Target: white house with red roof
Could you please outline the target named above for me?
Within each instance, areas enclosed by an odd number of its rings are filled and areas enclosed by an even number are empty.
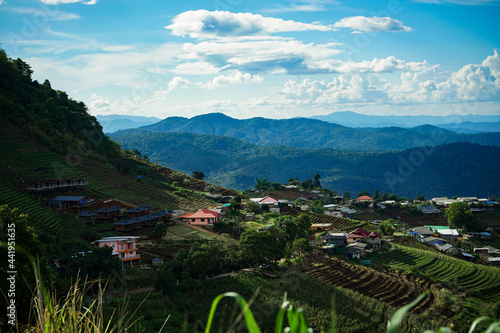
[[[373,202],[373,198],[369,197],[371,196],[364,195],[359,197],[355,200],[357,203],[370,202],[370,203]]]
[[[358,228],[351,232],[347,235],[347,239],[348,243],[354,243],[363,240],[367,243],[378,246],[382,245],[381,244],[382,237],[381,236],[378,232],[369,232],[361,228]]]
[[[251,198],[250,200],[256,203],[260,206],[264,205],[268,205],[270,208],[270,212],[280,213],[280,203],[286,204],[289,202],[285,201],[281,201],[277,198],[268,195],[262,198]]]
[[[196,212],[179,216],[180,219],[183,219],[187,222],[194,225],[212,225],[215,223],[220,222],[221,218],[220,217],[220,213],[217,212],[212,210],[206,209],[202,209]]]

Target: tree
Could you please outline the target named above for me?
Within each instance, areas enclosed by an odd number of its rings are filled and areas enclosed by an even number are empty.
[[[263,231],[248,230],[241,235],[238,247],[241,258],[249,264],[255,266],[265,264],[269,264],[282,258],[283,258],[286,245],[279,236],[276,228],[270,228],[270,229]]]
[[[154,290],[161,291],[163,295],[167,295],[176,289],[176,279],[175,275],[173,271],[173,267],[165,266],[159,270],[156,278],[154,282]]]
[[[321,189],[321,184],[320,179],[321,177],[318,172],[314,177],[313,183],[313,187],[316,188]]]
[[[241,208],[242,207],[241,202],[242,201],[240,196],[236,196],[232,198],[230,202],[231,208],[231,209],[235,211],[239,211]]]
[[[426,200],[425,196],[421,195],[418,196],[414,199],[417,201],[426,201]]]
[[[351,198],[350,194],[348,193],[350,192],[344,192],[343,199],[344,202],[346,202],[350,200]]]
[[[167,228],[164,222],[157,222],[154,228],[154,233],[157,237],[161,238],[165,236],[167,232]]]
[[[200,180],[204,180],[205,176],[203,172],[199,171],[193,171],[192,173],[192,177]]]
[[[300,253],[299,254],[299,255],[305,252],[312,250],[311,244],[310,243],[307,239],[303,238],[299,238],[299,239],[294,240],[292,246],[292,251]]]
[[[471,230],[474,226],[475,223],[474,218],[467,203],[465,202],[455,202],[450,204],[449,208],[445,211],[448,221],[449,225],[456,228],[461,228],[465,230]]]
[[[248,211],[254,212],[258,212],[260,209],[259,205],[255,202],[250,200],[247,200],[245,204],[245,209]]]
[[[271,184],[267,178],[264,178],[260,179],[257,177],[255,177],[256,182],[256,186],[255,187],[257,190],[266,191],[271,187]]]
[[[215,254],[215,249],[209,244],[202,244],[194,243],[191,248],[186,259],[184,261],[184,270],[189,273],[190,276],[200,278],[205,278],[214,274],[218,266],[217,256]]]
[[[395,229],[394,224],[394,220],[392,219],[388,219],[379,224],[378,229],[382,235],[391,235],[394,233]]]
[[[310,216],[304,213],[302,213],[296,218],[296,222],[299,230],[300,236],[307,239],[309,234],[309,230],[311,226]]]
[[[358,194],[357,196],[358,198],[362,196],[370,196],[370,193],[369,192],[365,190],[366,191],[363,191],[359,193]]]
[[[276,191],[279,191],[281,189],[282,185],[278,182],[275,182],[271,183],[272,188]]]
[[[312,187],[313,181],[311,178],[309,178],[301,182],[301,186],[305,189],[310,189]]]
[[[324,203],[320,200],[315,200],[312,207],[310,207],[311,211],[318,214],[323,214],[325,210],[323,204]]]

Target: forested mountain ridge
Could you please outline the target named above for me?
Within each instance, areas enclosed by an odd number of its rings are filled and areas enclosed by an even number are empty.
[[[89,114],[86,106],[83,102],[74,100],[64,91],[52,89],[50,82],[46,80],[41,84],[31,77],[33,71],[27,63],[20,59],[9,59],[4,50],[0,49],[0,118],[11,121],[36,138],[43,144],[60,153],[66,153],[70,151],[81,151],[83,146],[87,152],[96,153],[105,156],[116,156],[119,152],[119,148],[108,137],[103,134],[102,128],[97,119]]]
[[[302,180],[320,173],[322,186],[340,192],[358,193],[363,190],[385,192],[412,197],[423,195],[427,197],[463,195],[485,196],[497,193],[500,186],[500,176],[495,167],[500,161],[500,148],[466,143],[447,144],[434,147],[421,147],[402,151],[381,153],[345,151],[325,148],[316,150],[295,148],[283,146],[261,146],[248,143],[228,137],[187,133],[160,133],[156,132],[127,135],[123,131],[111,135],[123,148],[138,149],[155,161],[170,168],[185,172],[196,170],[203,171],[209,181],[213,183],[218,181],[225,187],[240,189],[252,187],[255,183],[255,177],[285,183],[288,179],[297,177]]]
[[[428,125],[411,129],[397,127],[375,128],[366,128],[356,129],[309,118],[280,119],[254,118],[241,120],[232,118],[220,113],[213,113],[193,117],[189,119],[181,117],[170,117],[150,126],[116,132],[115,134],[120,136],[151,132],[187,132],[197,134],[206,134],[232,137],[249,143],[266,146],[274,146],[281,145],[299,148],[317,149],[328,148],[361,151],[388,151],[401,150],[424,146],[436,146],[442,144],[460,142],[467,142],[484,145],[500,146],[500,133],[462,134]]]

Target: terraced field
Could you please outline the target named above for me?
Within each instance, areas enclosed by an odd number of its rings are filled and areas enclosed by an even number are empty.
[[[335,229],[342,230],[353,230],[362,225],[367,224],[364,222],[355,220],[341,217],[337,217],[309,212],[307,213],[311,220],[311,224],[332,224]]]
[[[372,257],[371,260],[384,265],[408,271],[416,271],[421,275],[434,281],[451,283],[455,286],[463,288],[469,292],[482,299],[493,302],[500,301],[500,269],[486,266],[473,264],[462,260],[429,251],[416,249],[399,245],[395,250]]]
[[[305,273],[329,284],[352,290],[366,296],[371,297],[395,307],[400,307],[409,303],[427,290],[430,290],[431,285],[428,281],[417,278],[411,275],[405,275],[397,276],[383,273],[367,267],[352,264],[336,258],[332,258],[325,261],[310,264],[305,269]],[[426,298],[412,310],[417,313],[421,313],[427,310],[434,303],[435,297],[431,291]]]
[[[30,224],[48,232],[57,233],[61,231],[62,227],[60,218],[50,209],[36,200],[34,200],[27,194],[20,192],[6,181],[0,181],[0,204],[7,204],[11,207],[17,207],[21,212],[29,214],[29,218]]]

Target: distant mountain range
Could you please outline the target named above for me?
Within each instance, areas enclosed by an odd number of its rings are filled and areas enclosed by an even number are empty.
[[[255,183],[255,176],[284,183],[290,178],[298,177],[302,180],[313,177],[318,172],[321,176],[321,182],[323,186],[341,193],[347,191],[355,195],[363,190],[393,193],[413,198],[419,195],[428,197],[445,196],[483,196],[499,194],[500,174],[497,169],[500,158],[500,147],[490,147],[467,143],[456,143],[430,147],[417,148],[396,152],[373,153],[346,151],[330,149],[303,149],[281,146],[259,146],[228,137],[187,133],[162,133],[156,132],[129,134],[123,131],[111,135],[113,139],[121,144],[124,149],[138,149],[152,160],[166,166],[189,174],[193,171],[202,171],[212,183],[220,182],[222,186],[241,190],[253,187]]]
[[[486,115],[473,115],[469,114],[465,115],[435,116],[397,116],[393,115],[387,116],[365,115],[349,111],[341,111],[322,116],[314,116],[309,118],[316,119],[345,126],[358,128],[361,127],[390,127],[394,126],[401,127],[413,127],[423,125],[432,125],[452,130],[456,130],[460,133],[485,132],[500,132],[500,115],[484,116]]]
[[[115,115],[97,115],[96,117],[99,122],[103,128],[103,133],[109,133],[124,129],[136,128],[149,125],[156,123],[162,119],[154,117],[135,116],[121,115],[113,114]]]
[[[425,146],[435,146],[443,144],[459,142],[467,142],[484,145],[500,146],[500,133],[458,134],[452,131],[429,125],[424,125],[411,128],[392,127],[380,128],[352,128],[315,119],[303,118],[284,119],[278,120],[262,118],[254,118],[241,120],[232,118],[220,113],[211,113],[190,118],[176,117],[169,117],[155,124],[135,129],[124,130],[114,133],[117,136],[135,135],[150,132],[187,132],[197,134],[207,134],[232,137],[249,143],[266,146],[285,146],[298,148],[313,149],[331,148],[344,150],[367,151],[387,151],[402,150]]]

